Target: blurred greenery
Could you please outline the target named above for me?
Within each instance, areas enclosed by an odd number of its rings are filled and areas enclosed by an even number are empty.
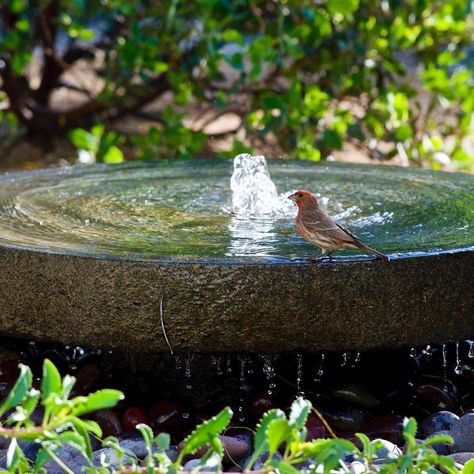
[[[83,161],[122,161],[121,148],[132,149],[131,156],[142,159],[209,155],[215,138],[227,138],[230,145],[229,155],[242,150],[273,150],[279,154],[310,160],[324,159],[347,144],[372,157],[387,160],[396,156],[404,163],[427,164],[436,168],[453,163],[460,169],[474,168],[473,18],[471,1],[461,0],[238,0],[154,1],[144,0],[0,0],[0,129],[9,140],[16,135],[39,136],[50,141],[65,135],[81,150]],[[242,130],[207,135],[204,131],[206,123],[230,112],[239,116]],[[129,118],[153,124],[140,131],[117,133],[121,123]],[[74,94],[75,100],[66,101],[64,90]],[[207,120],[187,120],[187,115],[197,116]]]

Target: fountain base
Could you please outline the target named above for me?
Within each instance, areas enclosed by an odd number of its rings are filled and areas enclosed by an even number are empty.
[[[42,341],[53,341],[66,344],[138,352],[169,352],[161,329],[160,302],[163,298],[163,317],[170,344],[175,352],[267,352],[331,350],[358,350],[444,342],[474,337],[474,294],[471,287],[474,251],[463,251],[394,259],[389,263],[368,258],[344,259],[331,262],[284,261],[279,263],[265,261],[206,263],[113,260],[47,253],[4,247],[0,256],[0,294],[8,296],[0,299],[0,329],[3,334]]]

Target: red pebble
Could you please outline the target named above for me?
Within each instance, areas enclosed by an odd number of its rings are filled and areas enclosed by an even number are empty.
[[[150,405],[149,410],[151,421],[156,431],[160,431],[173,430],[179,427],[184,422],[181,416],[183,409],[179,404],[175,402],[167,400],[161,400]]]
[[[322,421],[314,414],[310,414],[307,421],[306,425],[307,431],[307,440],[310,441],[317,439],[326,438],[327,434],[326,429]]]
[[[136,429],[136,425],[143,423],[149,425],[150,423],[150,418],[147,412],[141,408],[133,406],[130,406],[124,413],[122,417],[122,424],[124,429],[128,431]]]

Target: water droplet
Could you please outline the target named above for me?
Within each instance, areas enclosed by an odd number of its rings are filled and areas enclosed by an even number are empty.
[[[352,361],[351,367],[355,368],[360,362],[361,360],[361,356],[360,352],[357,352],[354,357],[353,362]]]
[[[342,355],[342,362],[341,366],[344,367],[346,367],[348,363],[349,357],[349,353],[345,352]]]
[[[448,365],[447,354],[447,348],[446,344],[442,344],[441,347],[442,355],[443,373],[443,377],[446,382],[447,380],[447,369]],[[445,387],[447,386],[446,384]]]
[[[432,349],[431,345],[426,345],[424,349],[423,350],[423,355],[424,355],[428,358],[430,358],[432,355]]]
[[[412,347],[411,349],[410,347],[410,351],[409,353],[411,358],[416,358],[417,356],[417,352],[416,348]]]
[[[184,371],[185,387],[188,391],[192,389],[192,379],[191,381],[192,373],[192,361],[194,357],[194,355],[189,355],[185,357],[184,364]]]
[[[182,360],[181,356],[177,355],[175,357],[174,355],[175,363],[175,368],[177,371],[181,371],[182,367]]]
[[[466,341],[468,344],[469,349],[468,352],[468,357],[470,358],[474,358],[474,341],[470,340]]]
[[[271,354],[260,355],[263,360],[263,366],[262,370],[267,381],[267,391],[268,395],[272,395],[276,385],[274,380],[276,376],[276,372],[275,370],[274,363],[276,356]]]
[[[302,390],[303,374],[303,355],[299,352],[296,357],[297,357],[297,376],[296,380],[297,390],[297,396],[304,396],[304,391]]]
[[[222,358],[219,356],[211,356],[211,361],[212,365],[216,367],[216,372],[219,376],[223,374],[222,365]]]
[[[245,414],[246,410],[245,408],[246,402],[245,403],[246,381],[246,373],[247,357],[239,355],[238,360],[240,364],[239,384],[240,394],[239,401],[239,405],[237,410],[237,414],[239,422],[245,422],[246,418]]]
[[[456,342],[455,347],[455,362],[454,373],[458,375],[461,375],[463,371],[462,368],[460,358],[460,346],[459,342]]]
[[[323,351],[321,354],[321,360],[319,368],[317,372],[317,377],[318,379],[324,375],[324,364],[326,356],[326,355]]]
[[[231,356],[229,355],[227,355],[226,360],[226,372],[229,374],[233,373],[232,372],[232,365]]]

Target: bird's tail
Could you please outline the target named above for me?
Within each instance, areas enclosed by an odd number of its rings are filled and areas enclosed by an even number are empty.
[[[377,257],[386,261],[390,261],[389,257],[359,241],[357,243],[357,247],[368,252],[377,256]]]

